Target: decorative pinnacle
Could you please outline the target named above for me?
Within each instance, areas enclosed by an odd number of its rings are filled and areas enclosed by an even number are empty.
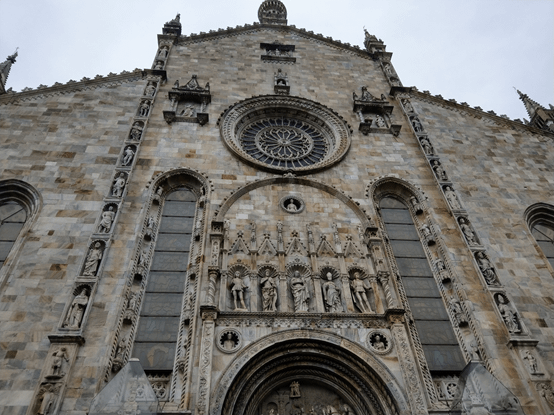
[[[514,87],[514,88],[518,94],[520,99],[522,100],[525,106],[527,112],[531,120],[539,109],[545,109],[541,105],[529,98],[527,94],[524,94],[520,91]]]

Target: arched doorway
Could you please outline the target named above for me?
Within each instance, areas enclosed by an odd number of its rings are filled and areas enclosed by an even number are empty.
[[[289,330],[267,336],[242,351],[223,375],[215,389],[211,415],[341,415],[345,414],[368,415],[392,415],[409,413],[407,403],[392,375],[378,360],[359,345],[337,335],[321,331]]]

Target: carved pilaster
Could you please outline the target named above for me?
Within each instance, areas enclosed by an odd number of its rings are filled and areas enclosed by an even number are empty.
[[[373,291],[375,300],[375,312],[378,314],[382,314],[385,310],[378,285],[378,280],[376,276],[369,276],[368,280],[369,278],[370,285]]]
[[[216,266],[210,266],[208,269],[209,280],[208,283],[208,289],[207,293],[206,300],[207,305],[212,306],[216,306],[215,301],[217,279],[219,275],[219,268]]]
[[[212,361],[215,327],[215,320],[217,317],[217,312],[210,308],[205,308],[201,308],[203,324],[202,331],[202,337],[200,353],[199,375],[198,384],[197,405],[196,409],[198,414],[207,414],[209,406]]]
[[[382,287],[385,294],[386,304],[387,304],[387,308],[395,308],[396,306],[390,287],[389,282],[389,273],[385,272],[379,272],[378,276],[377,277]]]

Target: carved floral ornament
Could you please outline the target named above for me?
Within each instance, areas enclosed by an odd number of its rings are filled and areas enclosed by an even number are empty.
[[[329,167],[343,158],[350,146],[351,138],[351,129],[342,118],[328,108],[312,101],[296,97],[261,96],[240,102],[226,110],[218,122],[222,138],[231,151],[245,161],[269,171],[280,173],[291,171],[298,173],[309,173]]]

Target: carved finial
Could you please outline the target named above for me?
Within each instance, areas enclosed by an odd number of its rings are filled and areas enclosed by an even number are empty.
[[[258,16],[260,23],[264,24],[268,24],[287,25],[287,12],[286,8],[283,3],[279,0],[265,0],[260,6],[258,12]]]
[[[16,62],[16,59],[18,55],[18,47],[12,55],[8,56],[4,62],[0,63],[0,94],[4,94],[6,92],[5,87],[6,83],[12,64]]]

